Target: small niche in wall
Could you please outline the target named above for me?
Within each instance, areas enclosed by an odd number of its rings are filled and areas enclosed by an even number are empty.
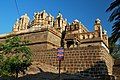
[[[87,47],[94,47],[92,45],[88,45]]]

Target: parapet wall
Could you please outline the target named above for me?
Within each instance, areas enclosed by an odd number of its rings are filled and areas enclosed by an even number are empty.
[[[112,75],[112,74],[113,59],[112,58],[103,47],[99,46],[94,46],[92,47],[84,47],[74,48],[66,49],[65,48],[64,59],[61,64],[61,69],[66,72],[69,73],[74,73],[72,74],[76,73],[81,75],[82,76],[97,77],[101,75]],[[33,61],[41,63],[41,62],[47,64],[57,67],[58,67],[57,52],[57,50],[55,49],[50,50],[46,50],[32,49],[33,53]]]
[[[42,50],[45,49],[43,50],[47,49],[51,49],[55,48],[60,47],[60,43],[61,39],[60,36],[61,38],[61,33],[52,28],[48,29],[49,28],[42,28],[41,30],[31,31],[30,30],[23,32],[25,31],[21,32],[23,31],[17,32],[15,32],[4,35],[0,35],[0,41],[3,42],[8,38],[16,36],[22,37],[20,38],[23,40],[29,41],[29,42],[28,46],[29,44],[34,50],[34,48],[38,48]]]

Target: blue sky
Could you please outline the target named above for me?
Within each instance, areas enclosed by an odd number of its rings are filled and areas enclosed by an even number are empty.
[[[67,18],[68,22],[70,22],[70,24],[73,20],[77,19],[85,25],[88,29],[88,30],[92,31],[93,29],[95,19],[98,18],[101,20],[103,28],[106,30],[107,30],[109,37],[110,35],[112,30],[111,28],[112,24],[107,21],[110,14],[105,12],[109,5],[113,0],[17,0],[18,7],[20,14],[20,16],[18,15],[17,10],[15,4],[15,0],[2,0],[0,3],[0,34],[7,33],[12,31],[12,28],[17,18],[18,18],[22,15],[26,13],[27,13],[31,20],[33,19],[34,12],[39,12],[43,10],[46,10],[46,12],[51,13],[55,18],[60,10],[61,14],[62,13],[64,18]]]

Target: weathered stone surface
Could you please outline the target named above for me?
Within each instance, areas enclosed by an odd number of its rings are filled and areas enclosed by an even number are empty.
[[[84,76],[97,77],[103,75],[112,75],[112,70],[113,62],[112,58],[103,47],[97,46],[93,46],[95,47],[81,47],[77,48],[65,49],[64,58],[64,59],[61,64],[61,69],[66,72],[69,73],[76,74],[74,73]],[[53,50],[31,50],[34,52],[33,57],[33,61],[38,62],[40,62],[54,66],[58,68],[57,51],[56,49],[51,49]]]

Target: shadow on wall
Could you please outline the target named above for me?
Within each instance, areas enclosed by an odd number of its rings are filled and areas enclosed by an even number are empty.
[[[116,80],[120,80],[120,59],[116,59],[114,62],[113,69],[113,74],[116,78]]]
[[[108,72],[107,67],[104,61],[98,61],[100,62],[96,62],[94,66],[90,66],[92,67],[83,71],[72,74],[68,73],[70,74],[66,73],[61,73],[61,79],[60,80],[115,80],[113,76],[108,75]],[[22,77],[18,77],[20,78],[16,80],[59,80],[59,79],[58,74],[54,73],[40,71],[42,70],[40,69],[39,68],[40,72],[41,73],[36,74],[32,74],[26,75]],[[8,78],[10,79],[5,79],[1,78],[0,80],[14,80],[16,79],[12,79]]]

